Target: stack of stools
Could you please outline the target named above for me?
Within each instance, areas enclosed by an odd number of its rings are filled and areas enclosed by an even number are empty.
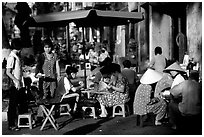
[[[19,129],[21,127],[30,127],[28,128],[32,129],[32,114],[30,113],[25,113],[23,114],[19,114],[18,117],[18,125]],[[22,124],[21,119],[28,119],[28,124],[26,123],[27,124]]]
[[[120,104],[118,105],[113,106],[113,112],[112,117],[115,117],[117,115],[122,115],[124,118],[126,116],[126,112],[129,116],[129,111],[130,113],[128,104]],[[123,110],[122,111],[116,112],[116,108],[119,107]],[[126,109],[127,111],[128,112],[125,111]]]

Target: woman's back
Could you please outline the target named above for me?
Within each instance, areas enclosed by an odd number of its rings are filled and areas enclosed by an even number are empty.
[[[126,69],[123,69],[121,73],[122,73],[122,75],[126,77],[128,80],[129,84],[135,84],[137,76],[136,72],[134,70],[125,68]]]
[[[157,54],[154,59],[154,61],[153,68],[157,71],[162,73],[166,66],[166,59],[163,55],[159,54]]]
[[[144,115],[147,114],[147,108],[146,110],[147,103],[151,102],[150,101],[151,91],[152,89],[150,85],[144,84],[140,84],[137,89],[135,94],[134,107],[134,114],[140,115]]]

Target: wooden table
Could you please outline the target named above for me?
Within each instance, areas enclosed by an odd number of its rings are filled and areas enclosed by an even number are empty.
[[[80,92],[82,93],[86,93],[88,98],[90,98],[90,94],[112,94],[109,92],[102,92],[96,91],[93,89],[90,89],[86,90]]]

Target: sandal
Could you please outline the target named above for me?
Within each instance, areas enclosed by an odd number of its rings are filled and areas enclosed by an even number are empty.
[[[96,120],[97,119],[104,119],[108,117],[105,117],[97,116]]]
[[[162,123],[156,120],[155,123],[156,126],[158,126],[162,125]]]
[[[103,116],[102,114],[98,116],[101,118],[106,118],[108,116],[104,114]]]
[[[10,127],[7,129],[14,131],[18,131],[21,130],[17,127]]]

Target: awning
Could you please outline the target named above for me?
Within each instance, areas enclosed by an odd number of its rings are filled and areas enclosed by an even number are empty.
[[[33,19],[34,19],[31,24],[31,21],[28,26],[47,26],[51,27],[60,26],[65,26],[69,24],[67,23],[74,22],[77,26],[82,27],[92,27],[107,26],[111,26],[124,25],[130,23],[136,23],[143,20],[143,16],[142,13],[138,12],[134,12],[114,11],[105,11],[90,9],[92,10],[81,10],[75,11],[59,12],[55,12],[47,14],[37,15],[39,16],[34,16]]]

